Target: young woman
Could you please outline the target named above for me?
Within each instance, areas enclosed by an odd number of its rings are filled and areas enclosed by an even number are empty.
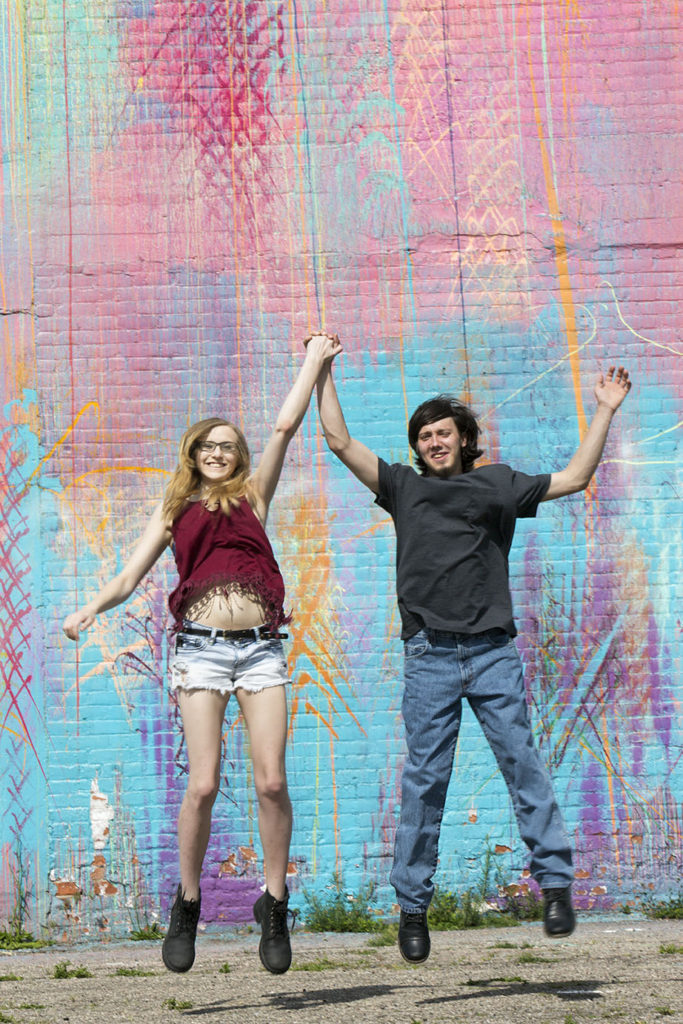
[[[178,697],[189,765],[188,783],[178,818],[180,881],[161,955],[168,970],[188,971],[194,962],[196,933],[200,910],[200,873],[210,834],[211,814],[219,784],[223,719],[229,697],[234,693],[248,729],[258,803],[258,818],[265,863],[266,890],[253,907],[255,919],[263,926],[259,950],[262,963],[272,973],[284,973],[292,963],[287,924],[288,891],[285,883],[293,818],[285,774],[287,715],[285,685],[288,681],[280,628],[285,622],[283,581],[264,529],[270,503],[278,483],[287,447],[303,418],[321,368],[341,351],[340,342],[319,334],[308,342],[304,364],[282,407],[257,469],[251,474],[248,446],[238,427],[219,418],[203,420],[188,429],[181,440],[178,464],[162,500],[124,569],[90,602],[66,618],[62,629],[72,641],[94,621],[95,616],[124,602],[170,543],[173,547],[180,579],[168,602],[176,621],[175,652],[171,662],[171,685]]]

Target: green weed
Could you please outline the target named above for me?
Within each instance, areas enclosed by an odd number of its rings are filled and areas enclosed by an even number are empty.
[[[15,1024],[14,1018],[6,1015],[0,1010],[0,1024]]]
[[[193,1006],[192,1002],[185,1000],[179,1000],[174,997],[170,997],[162,1003],[162,1007],[169,1009],[180,1010],[191,1009]]]
[[[226,961],[219,969],[219,973],[226,974],[231,973],[231,969],[229,964]]]
[[[371,913],[370,906],[374,893],[374,885],[368,884],[355,898],[344,893],[340,874],[335,873],[333,877],[334,892],[327,896],[321,896],[304,891],[304,897],[309,905],[305,920],[306,927],[313,932],[355,932],[366,933],[381,931],[382,923]]]
[[[13,853],[13,860],[8,863],[10,874],[12,878],[14,900],[8,921],[10,934],[18,937],[30,935],[24,928],[29,915],[30,885],[31,874],[29,856],[23,852],[21,838],[17,836]],[[32,935],[29,941],[33,941]]]
[[[643,903],[643,910],[647,917],[657,919],[674,919],[678,920],[683,919],[683,892],[664,900],[656,901],[651,897],[646,897]]]
[[[523,964],[540,963],[553,963],[554,961],[530,952],[523,952],[517,959],[517,963]]]
[[[334,969],[341,965],[332,962],[324,956],[313,961],[300,963],[291,968],[295,971],[318,972],[330,969]]]
[[[85,967],[69,968],[70,961],[63,961],[55,965],[52,976],[56,979],[85,978],[90,978],[94,975]]]
[[[683,946],[680,946],[675,943],[662,943],[659,948],[659,952],[662,954],[683,954]]]
[[[22,980],[21,977],[14,974],[8,974],[4,975],[0,975],[0,982],[7,981],[15,981]]]
[[[135,941],[163,940],[165,933],[158,923],[158,921],[150,925],[149,924],[130,932],[130,938]]]
[[[492,927],[517,925],[520,921],[539,920],[543,915],[543,900],[528,888],[514,895],[505,891],[505,880],[497,863],[495,850],[487,838],[482,860],[481,875],[478,884],[459,895],[436,886],[429,914],[430,925],[437,930],[470,928],[483,926]],[[496,893],[498,909],[488,909],[487,904]]]
[[[116,969],[115,976],[132,977],[145,977],[154,976],[155,972],[133,967],[120,967]]]
[[[467,890],[460,895],[436,886],[433,899],[429,909],[429,926],[435,930],[459,930],[472,928],[509,926],[512,922],[504,918],[499,912],[486,910],[480,891]]]
[[[661,1006],[659,1007],[655,1007],[655,1011],[658,1015],[663,1016],[674,1016],[674,1011],[670,1007],[666,1006]]]
[[[14,950],[23,949],[34,949],[43,948],[52,945],[51,940],[45,940],[37,939],[30,933],[22,930],[16,931],[0,929],[0,949]]]
[[[379,931],[367,940],[366,946],[377,948],[381,947],[392,946],[396,944],[398,936],[398,923],[383,923]]]
[[[541,920],[543,916],[543,899],[530,890],[520,892],[516,895],[505,894],[502,914],[510,917],[516,921],[534,921]]]

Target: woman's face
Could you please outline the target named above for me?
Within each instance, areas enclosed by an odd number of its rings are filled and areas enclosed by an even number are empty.
[[[213,485],[227,481],[233,474],[237,468],[240,460],[237,437],[233,429],[226,425],[221,425],[212,428],[205,438],[197,444],[194,454],[196,467],[203,483]]]

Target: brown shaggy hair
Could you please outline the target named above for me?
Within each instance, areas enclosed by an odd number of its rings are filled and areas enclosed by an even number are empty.
[[[216,426],[226,426],[235,432],[238,449],[238,463],[231,477],[226,481],[215,485],[206,492],[202,499],[207,507],[219,506],[226,515],[230,515],[231,509],[237,506],[242,498],[252,499],[250,455],[245,437],[238,427],[226,419],[211,417],[193,424],[183,435],[180,442],[177,466],[166,489],[163,502],[163,513],[169,522],[173,522],[191,499],[200,490],[202,483],[196,464],[195,456],[198,446]]]
[[[453,418],[460,435],[466,440],[462,450],[462,466],[464,474],[474,469],[474,463],[484,452],[478,445],[479,427],[476,419],[470,408],[450,394],[441,394],[419,405],[410,418],[408,430],[409,442],[417,457],[416,462],[421,475],[427,475],[427,468],[417,451],[418,436],[423,427],[440,419]]]

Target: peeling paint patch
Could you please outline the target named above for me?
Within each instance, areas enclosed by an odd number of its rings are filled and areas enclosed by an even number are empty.
[[[96,854],[93,859],[91,875],[90,876],[93,888],[93,892],[95,896],[109,896],[117,894],[118,890],[116,886],[106,878],[105,872],[106,866],[106,862],[105,857],[101,854]]]
[[[106,795],[101,792],[96,778],[91,782],[90,799],[90,818],[94,849],[103,850],[109,841],[109,823],[114,817],[114,812]]]
[[[66,901],[75,900],[79,900],[82,895],[82,890],[73,879],[63,878],[52,878],[56,888],[56,897],[61,900]]]

